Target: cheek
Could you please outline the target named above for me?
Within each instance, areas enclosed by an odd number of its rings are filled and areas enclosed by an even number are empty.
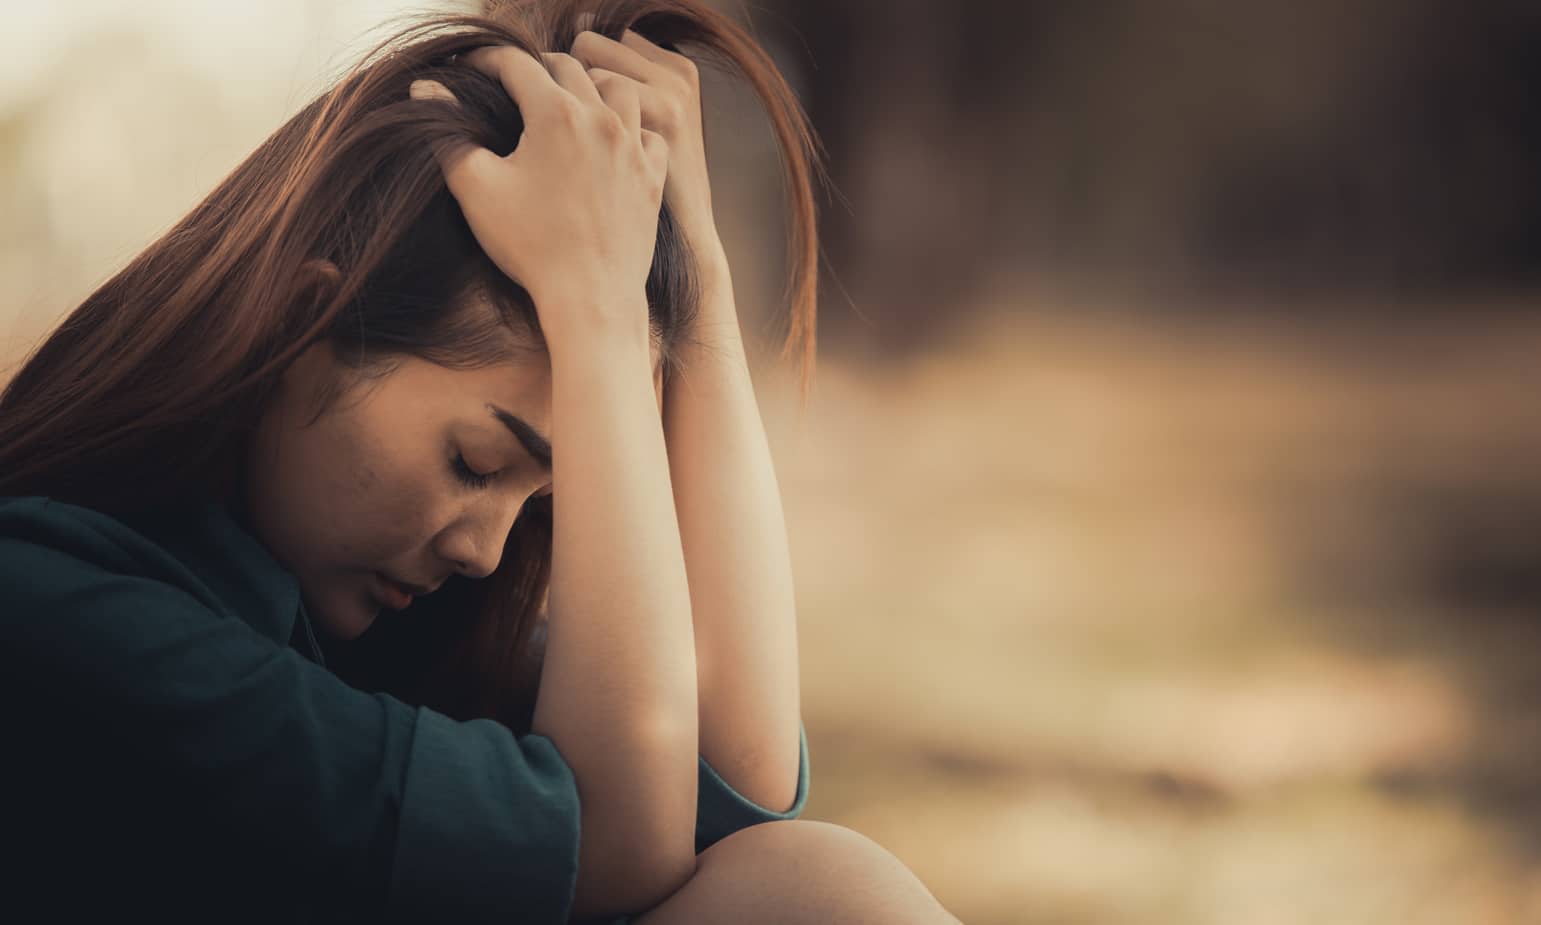
[[[296,502],[289,516],[303,522],[304,542],[313,561],[343,568],[377,565],[393,556],[417,529],[421,511],[425,509],[426,478],[403,460],[400,452],[350,427],[335,427],[296,443],[285,461],[281,475],[287,482],[285,493]]]
[[[376,568],[394,560],[420,542],[429,530],[429,516],[439,502],[422,467],[392,466],[378,459],[358,460],[355,468],[340,479],[331,513],[335,552],[340,559]]]

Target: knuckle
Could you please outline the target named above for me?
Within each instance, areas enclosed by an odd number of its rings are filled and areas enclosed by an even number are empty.
[[[625,127],[620,115],[604,106],[598,117],[598,128],[602,136],[607,142],[616,143],[623,139],[625,134]]]
[[[578,101],[574,98],[559,97],[545,112],[544,118],[552,125],[574,129],[580,124],[583,116],[582,107]]]
[[[670,53],[668,61],[674,73],[685,81],[688,86],[696,86],[699,81],[699,68],[693,59],[677,53]]]
[[[684,122],[685,107],[682,101],[676,97],[670,97],[660,108],[659,116],[662,125],[671,129],[681,126]]]

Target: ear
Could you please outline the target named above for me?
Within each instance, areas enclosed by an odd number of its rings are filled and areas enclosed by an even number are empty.
[[[332,262],[323,258],[313,258],[302,263],[296,273],[292,285],[292,297],[297,304],[303,304],[307,309],[318,310],[327,303],[336,292],[341,280],[342,275],[338,267]]]

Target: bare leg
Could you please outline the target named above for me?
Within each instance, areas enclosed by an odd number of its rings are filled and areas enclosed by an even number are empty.
[[[665,901],[635,920],[640,925],[742,925],[816,923],[907,925],[960,925],[902,862],[869,838],[842,826],[817,821],[789,820],[761,824],[736,832],[699,854],[696,874]]]

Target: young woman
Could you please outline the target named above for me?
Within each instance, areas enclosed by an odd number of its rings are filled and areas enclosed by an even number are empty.
[[[23,364],[0,398],[0,617],[13,726],[5,775],[13,806],[6,830],[21,859],[2,875],[9,897],[64,920],[149,912],[159,921],[369,921],[934,922],[955,921],[890,854],[849,829],[797,819],[808,796],[809,761],[800,715],[792,584],[777,488],[745,361],[726,258],[713,226],[695,66],[681,46],[738,70],[764,100],[784,150],[794,209],[794,318],[784,353],[812,362],[816,244],[811,189],[817,148],[792,95],[764,53],[731,20],[687,0],[598,3],[586,20],[573,3],[526,4],[422,22],[394,36],[266,141],[183,220],[81,304]]]

